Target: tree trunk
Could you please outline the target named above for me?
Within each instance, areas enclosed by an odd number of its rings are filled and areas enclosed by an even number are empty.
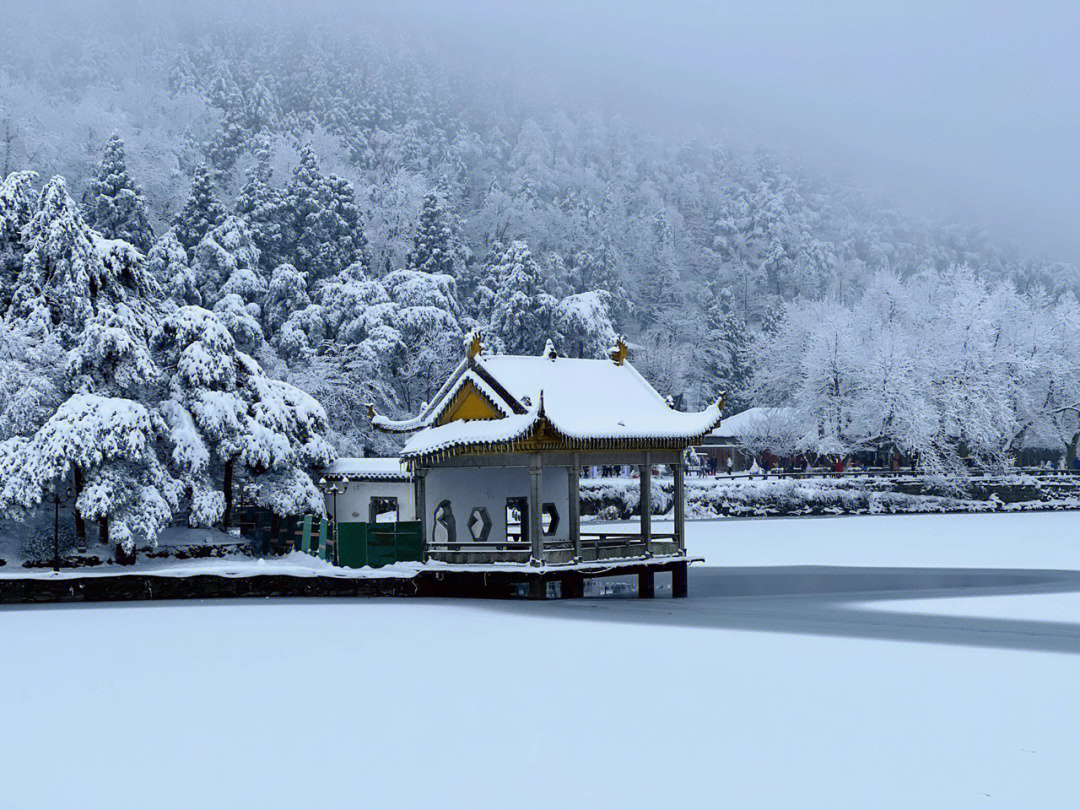
[[[108,517],[103,517],[99,519],[99,542],[104,545],[109,545],[109,528]]]
[[[225,461],[223,481],[224,509],[222,520],[222,529],[228,531],[232,513],[233,489],[233,474],[234,460]]]
[[[77,538],[77,545],[80,550],[85,550],[87,546],[87,540],[86,523],[77,505],[78,498],[81,494],[83,487],[83,476],[81,468],[76,465],[73,469],[73,480],[75,503],[73,509]]]
[[[130,552],[126,551],[122,543],[116,543],[115,558],[118,564],[128,566],[135,565],[137,549],[133,546]]]

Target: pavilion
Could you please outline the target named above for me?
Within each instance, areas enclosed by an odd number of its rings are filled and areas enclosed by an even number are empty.
[[[426,560],[456,565],[516,564],[542,570],[558,568],[594,571],[632,562],[642,581],[642,595],[651,595],[653,570],[672,570],[675,595],[686,595],[684,451],[719,424],[722,397],[700,413],[677,412],[628,362],[626,345],[621,339],[607,360],[560,357],[551,341],[540,356],[485,355],[479,334],[472,335],[465,356],[428,405],[414,418],[395,421],[370,411],[375,429],[410,434],[400,457],[413,476],[415,514],[420,523]],[[638,466],[642,504],[651,503],[653,466],[670,467],[674,483],[674,532],[663,534],[652,531],[650,509],[642,509],[639,532],[582,532],[577,487],[582,467],[594,464],[630,464]]]

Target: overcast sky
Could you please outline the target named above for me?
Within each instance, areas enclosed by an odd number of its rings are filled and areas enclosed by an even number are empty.
[[[1080,1],[1014,3],[935,0],[904,2],[780,0],[654,2],[597,0],[259,0],[222,3],[218,0],[104,0],[125,27],[136,17],[168,25],[195,20],[198,27],[220,25],[219,13],[242,13],[256,20],[330,22],[336,30],[377,38],[387,34],[414,40],[458,67],[511,84],[522,97],[603,108],[656,129],[722,133],[741,147],[761,145],[816,171],[935,219],[963,220],[1046,257],[1080,264]],[[89,10],[82,0],[61,0],[67,23]],[[41,15],[38,3],[24,11]]]
[[[593,2],[589,0],[517,3],[476,0],[466,3],[399,0],[391,7],[349,11],[361,22],[421,33],[453,59],[512,81],[521,93],[570,98],[616,111],[658,127],[723,129],[744,140],[799,157],[807,166],[936,217],[963,218],[1047,256],[1080,263],[1080,3],[947,2],[878,3],[850,0],[827,2]]]

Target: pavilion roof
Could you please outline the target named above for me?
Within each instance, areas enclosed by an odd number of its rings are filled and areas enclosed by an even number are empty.
[[[427,407],[414,419],[394,421],[375,415],[373,425],[385,431],[414,432],[401,453],[406,460],[438,455],[449,455],[466,450],[475,452],[524,450],[518,445],[541,435],[550,443],[553,439],[569,447],[622,447],[671,446],[693,443],[720,423],[722,397],[703,411],[690,413],[676,411],[625,359],[625,352],[613,360],[561,358],[550,348],[541,356],[487,355],[472,352],[457,368]],[[493,405],[503,418],[453,422],[439,425],[440,416],[467,381]]]

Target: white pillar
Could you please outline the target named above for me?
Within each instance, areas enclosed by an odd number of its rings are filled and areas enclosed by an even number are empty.
[[[541,517],[541,492],[542,456],[538,453],[531,456],[530,463],[530,490],[528,502],[528,521],[531,546],[531,556],[530,563],[534,565],[541,565],[544,559],[542,526]]]
[[[652,556],[653,551],[652,544],[651,521],[651,460],[649,452],[644,452],[643,461],[639,468],[640,492],[640,518],[641,534],[644,542],[647,556]]]
[[[674,525],[675,541],[677,549],[680,554],[685,554],[685,496],[684,465],[681,459],[673,465],[674,485]]]
[[[569,521],[569,533],[573,549],[573,558],[578,561],[581,557],[580,517],[579,484],[580,458],[578,453],[573,453],[572,466],[568,471]]]
[[[414,511],[416,520],[419,521],[422,541],[422,559],[426,562],[428,558],[428,551],[430,539],[427,532],[429,523],[427,515],[426,494],[426,470],[416,469],[414,473]]]

